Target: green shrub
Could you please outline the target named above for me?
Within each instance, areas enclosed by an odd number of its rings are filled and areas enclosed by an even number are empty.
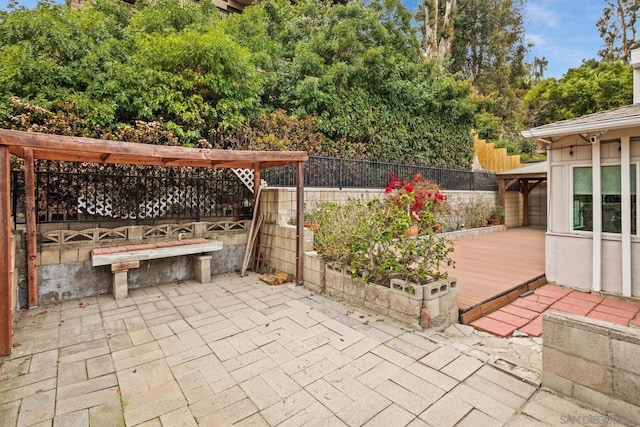
[[[366,281],[388,286],[391,278],[398,278],[417,283],[421,283],[448,276],[442,267],[454,265],[449,255],[453,249],[450,243],[440,238],[434,231],[436,223],[435,215],[424,215],[419,228],[420,234],[414,237],[405,237],[408,228],[416,223],[411,214],[391,203],[386,203],[376,200],[367,203],[352,199],[343,205],[333,202],[321,204],[319,211],[314,214],[314,219],[319,226],[315,236],[315,245],[318,252],[325,260],[339,263],[350,270],[354,276],[362,277]]]

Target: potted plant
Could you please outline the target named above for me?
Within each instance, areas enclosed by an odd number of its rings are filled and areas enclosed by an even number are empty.
[[[499,225],[503,223],[505,216],[505,212],[503,207],[498,205],[494,207],[491,213],[491,215],[489,219],[489,224],[494,225]]]

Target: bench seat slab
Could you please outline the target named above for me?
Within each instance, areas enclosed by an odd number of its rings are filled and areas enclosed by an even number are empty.
[[[92,254],[92,266],[99,266],[136,261],[140,261],[165,258],[177,256],[205,253],[221,250],[223,249],[223,242],[219,241],[211,241],[207,243],[202,243],[179,246],[165,247],[137,250],[122,252],[103,254]]]

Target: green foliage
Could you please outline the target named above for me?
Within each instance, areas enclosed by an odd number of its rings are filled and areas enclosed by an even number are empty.
[[[570,69],[559,81],[553,78],[544,80],[530,91],[525,98],[530,126],[537,126],[631,104],[633,92],[633,77],[631,67],[622,61],[606,62],[598,62],[594,60],[584,62],[579,68]]]
[[[7,125],[6,116],[10,96],[16,96],[47,109],[70,111],[83,119],[89,133],[100,128],[117,127],[119,123],[134,124],[138,121],[160,121],[186,144],[192,144],[213,125],[232,127],[242,124],[248,115],[258,110],[261,79],[252,61],[251,53],[237,43],[219,27],[220,19],[212,6],[186,6],[175,0],[165,0],[144,7],[136,15],[126,6],[103,2],[76,11],[66,7],[42,3],[34,10],[20,10],[7,14],[0,25],[0,112],[5,118],[0,124]]]
[[[505,220],[505,211],[503,207],[498,205],[496,206],[495,206],[491,212],[490,217],[490,219],[497,219],[501,221]]]
[[[208,138],[212,148],[275,151],[306,151],[311,154],[327,153],[327,147],[324,147],[326,138],[318,129],[318,120],[316,115],[309,115],[301,119],[288,115],[282,108],[270,113],[265,112],[250,118],[241,126],[231,129],[218,128],[211,131]],[[334,153],[338,155],[342,153]]]
[[[453,265],[450,255],[453,249],[451,243],[434,234],[435,216],[424,215],[430,218],[431,226],[420,227],[421,235],[414,237],[405,237],[406,230],[413,222],[411,215],[393,204],[383,203],[377,200],[367,203],[353,199],[342,205],[334,202],[322,204],[319,210],[314,216],[318,226],[314,242],[318,251],[325,260],[337,262],[348,268],[355,275],[363,277],[366,281],[388,286],[391,278],[400,278],[417,283],[421,283],[438,278],[447,277],[443,267]]]
[[[530,47],[525,40],[524,12],[525,0],[457,0],[454,14],[453,37],[450,60],[448,65],[451,72],[458,73],[471,81],[475,90],[474,102],[478,105],[474,125],[479,137],[506,146],[515,154],[519,154],[532,159],[536,158],[535,150],[531,153],[525,152],[528,148],[519,134],[525,120],[525,112],[522,99],[524,94],[531,84],[531,66],[525,63],[525,55]],[[544,68],[544,60],[539,60],[534,64],[538,73],[542,73]]]
[[[529,47],[525,41],[524,12],[524,0],[459,0],[457,4],[457,13],[454,26],[454,39],[452,49],[452,71],[461,72],[467,77],[472,78],[474,86],[480,94],[512,98],[515,90],[522,87],[528,76],[528,71],[524,65],[524,57]]]
[[[212,3],[184,4],[177,0],[136,3],[137,11],[124,3],[101,0],[79,10],[44,2],[32,11],[16,7],[0,15],[0,126],[16,126],[9,115],[11,96],[30,104],[77,119],[76,134],[97,134],[142,122],[158,122],[184,145],[217,146],[277,149],[301,148],[325,154],[465,168],[471,164],[473,147],[470,134],[475,108],[468,83],[442,73],[438,67],[420,59],[419,43],[411,23],[411,15],[398,0],[375,0],[366,5],[359,2],[332,3],[321,0],[267,0],[246,8],[244,12],[222,19]]]
[[[386,160],[465,167],[471,163],[472,146],[469,134],[474,110],[468,84],[437,73],[430,65],[420,60],[418,42],[410,23],[410,16],[397,1],[373,2],[368,6],[355,2],[339,5],[313,0],[294,3],[270,0],[252,6],[239,15],[231,16],[226,23],[229,30],[251,50],[260,58],[266,81],[263,99],[267,107],[284,109],[299,117],[317,113],[319,120],[319,129],[327,136],[325,151],[354,144],[365,149],[367,157]],[[270,42],[265,42],[265,35],[270,36]]]
[[[495,148],[507,148],[507,155],[520,155],[520,160],[524,162],[533,162],[543,160],[543,156],[537,153],[537,146],[535,142],[523,138],[520,132],[522,125],[518,122],[514,120],[508,122],[501,118],[485,111],[476,114],[476,128],[479,138],[484,139],[495,144]]]

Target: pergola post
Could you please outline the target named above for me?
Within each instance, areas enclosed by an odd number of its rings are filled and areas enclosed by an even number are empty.
[[[257,205],[259,202],[258,198],[259,190],[261,183],[261,166],[259,162],[255,162],[254,165],[253,174],[254,172],[253,192],[254,202],[254,210],[258,210],[259,207]]]
[[[505,193],[506,189],[505,184],[505,179],[499,177],[498,182],[498,205],[505,209]]]
[[[36,204],[35,187],[35,170],[33,152],[32,148],[24,148],[24,155],[25,191],[26,213],[26,222],[27,236],[26,240],[27,248],[27,264],[28,286],[28,300],[29,308],[37,308],[39,303],[38,298],[38,277],[36,260],[37,254]]]
[[[10,355],[12,346],[11,285],[11,205],[11,193],[10,184],[11,180],[10,171],[10,152],[8,146],[0,146],[0,356]]]
[[[521,180],[521,184],[520,185],[523,196],[523,226],[530,226],[529,213],[529,195],[530,189],[529,184],[529,180],[525,178]]]
[[[302,285],[304,280],[303,274],[304,268],[304,162],[298,161],[296,164],[296,212],[297,216],[296,227],[296,285]]]

